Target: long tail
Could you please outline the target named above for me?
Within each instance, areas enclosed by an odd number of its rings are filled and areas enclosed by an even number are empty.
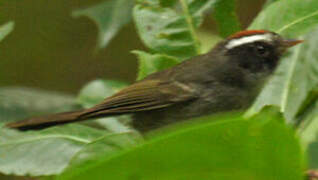
[[[34,117],[20,121],[6,124],[6,127],[11,128],[18,129],[23,131],[28,130],[38,130],[46,128],[53,126],[65,124],[84,120],[94,118],[101,116],[100,114],[96,113],[97,114],[92,113],[88,113],[87,110],[81,110],[77,111],[67,112],[55,114],[36,117]]]

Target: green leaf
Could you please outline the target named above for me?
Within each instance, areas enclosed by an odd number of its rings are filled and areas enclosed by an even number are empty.
[[[273,105],[278,106],[283,113],[286,119],[290,122],[295,123],[295,117],[299,112],[302,107],[302,105],[306,100],[310,92],[317,88],[318,84],[318,53],[317,49],[318,45],[318,29],[311,33],[310,33],[300,39],[305,39],[305,42],[301,45],[297,46],[291,54],[291,55],[281,59],[281,65],[279,66],[277,71],[267,84],[259,96],[254,104],[248,112],[248,115],[254,114],[260,111],[264,107],[269,105]]]
[[[198,37],[201,43],[201,47],[202,53],[208,53],[216,44],[222,40],[222,37],[221,37],[217,34],[209,30],[200,29],[198,32]]]
[[[93,140],[106,134],[107,132],[98,130],[80,125],[73,124],[60,127],[49,128],[42,131],[29,132],[20,132],[8,129],[1,129],[0,134],[0,152],[1,156],[0,161],[0,172],[9,175],[9,174],[21,176],[29,175],[34,176],[52,175],[60,173],[66,168],[73,155],[78,152],[87,144],[93,141]]]
[[[10,21],[12,22],[9,22],[1,26],[0,27],[0,41],[1,41],[13,30],[14,26],[14,22]]]
[[[5,122],[21,120],[30,116],[69,110],[74,109],[76,105],[73,97],[65,94],[53,92],[34,89],[17,87],[9,87],[5,88],[0,88],[0,125]]]
[[[0,172],[4,174],[9,174],[22,176],[27,175],[34,176],[55,175],[61,173],[69,164],[74,155],[78,152],[85,154],[85,159],[81,155],[75,164],[88,161],[92,158],[97,157],[100,153],[96,150],[90,154],[87,151],[96,146],[112,149],[112,151],[100,150],[104,154],[117,152],[123,148],[118,148],[121,144],[125,143],[133,145],[137,142],[132,134],[131,130],[118,121],[118,118],[105,118],[97,120],[105,126],[107,130],[100,130],[77,124],[56,127],[34,132],[20,132],[13,130],[2,128],[0,132]],[[21,116],[29,116],[40,113],[51,113],[60,108],[67,112],[66,104],[74,105],[74,99],[64,95],[56,94],[42,91],[18,88],[2,88],[0,91],[0,113],[1,117],[5,118],[10,117],[16,119]],[[83,89],[79,100],[85,106],[90,107],[94,101],[100,101],[101,96],[108,96],[126,84],[113,81],[103,81],[99,80],[92,83]],[[114,134],[118,132],[125,132],[127,133]]]
[[[110,156],[120,151],[137,145],[142,140],[139,134],[131,132],[125,133],[111,134],[107,134],[95,140],[88,144],[75,155],[70,162],[69,166],[66,172],[70,172],[75,171],[82,166],[89,166],[94,164],[99,161],[101,157]]]
[[[137,80],[140,80],[144,78],[150,74],[158,71],[166,69],[175,65],[179,63],[179,60],[173,57],[165,55],[159,54],[151,54],[141,51],[134,51],[132,52],[138,56],[139,64],[139,68]]]
[[[236,9],[236,1],[234,0],[218,0],[215,4],[214,10],[212,14],[217,23],[220,35],[225,38],[232,34],[241,30],[240,25],[240,23],[236,14],[235,7]]]
[[[281,0],[270,4],[267,8],[261,12],[253,22],[249,28],[250,29],[265,29],[270,30],[289,37],[294,37],[305,34],[314,28],[318,23],[318,0]]]
[[[165,54],[183,59],[188,58],[201,53],[200,44],[195,31],[202,21],[203,13],[208,9],[213,7],[215,0],[202,1],[184,0],[178,0],[180,6],[181,12],[177,10],[176,6],[172,3],[160,3],[157,1],[144,0],[138,2],[133,11],[133,15],[139,35],[147,47],[161,54]]]
[[[277,1],[280,1],[278,0],[268,0],[264,3],[263,7],[265,8],[271,4]]]
[[[302,152],[294,133],[291,129],[286,127],[281,118],[265,115],[248,121],[236,116],[226,116],[227,121],[215,122],[216,119],[210,117],[204,118],[206,121],[177,130],[171,133],[162,135],[132,149],[110,157],[108,156],[102,157],[93,165],[86,166],[58,177],[59,180],[104,179],[163,179],[167,180],[184,179],[214,179],[223,180],[234,179],[274,180],[278,179],[299,180],[303,180],[303,165]]]
[[[311,108],[308,108],[308,112],[306,114],[304,123],[302,124],[301,125],[298,130],[299,131],[302,138],[301,139],[304,143],[306,146],[312,142],[316,141],[317,140],[318,130],[318,98],[315,103],[314,102]]]
[[[131,18],[132,9],[134,4],[134,0],[109,0],[88,8],[84,9],[76,10],[72,13],[73,17],[77,17],[86,16],[93,20],[97,25],[99,30],[98,45],[99,48],[105,48],[122,27],[130,22]]]
[[[183,0],[179,0],[179,2],[184,6],[188,6],[185,8],[188,8],[190,17],[191,16],[193,16],[193,18],[199,18],[196,20],[200,20],[201,23],[203,21],[203,17],[202,17],[205,13],[213,8],[214,9],[215,9],[214,5],[216,2],[216,0]],[[198,26],[200,24],[194,24]]]
[[[178,0],[158,0],[160,1],[160,5],[163,7],[171,7],[175,5],[177,1]],[[141,1],[142,3],[142,0]]]
[[[303,119],[304,119],[303,122],[299,128],[299,133],[301,137],[302,142],[306,148],[309,163],[309,167],[312,169],[317,169],[318,167],[318,99],[313,103],[311,107],[307,108],[307,112]]]
[[[94,80],[86,85],[81,91],[79,94],[78,99],[79,104],[80,104],[85,108],[89,108],[99,103],[100,103],[106,98],[112,95],[128,85],[128,84],[120,81],[108,80]],[[96,126],[96,125],[100,127],[108,130],[114,133],[118,133],[131,131],[129,127],[125,126],[130,120],[130,118],[126,116],[117,116],[115,117],[99,118],[95,120],[87,122],[84,122],[84,123]]]

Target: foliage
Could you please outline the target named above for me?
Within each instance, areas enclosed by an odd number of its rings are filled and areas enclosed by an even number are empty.
[[[35,89],[16,87],[9,87],[5,88],[0,88],[0,125],[6,122],[13,121],[31,116],[55,112],[68,110],[76,108],[76,105],[73,97],[65,94]]]
[[[146,0],[142,1],[139,1],[135,7],[133,13],[138,32],[145,45],[156,52],[160,52],[165,54],[182,58],[187,58],[201,53],[200,44],[196,35],[195,28],[201,24],[202,20],[202,16],[205,11],[213,6],[215,0],[201,1],[192,1],[180,0],[180,4],[177,4],[182,8],[181,13],[176,9],[175,4],[169,4],[169,6],[164,6],[157,1]]]
[[[0,41],[1,41],[13,30],[14,26],[14,22],[9,22],[4,25],[0,26]]]
[[[22,132],[1,128],[0,135],[0,172],[5,174],[38,176],[57,175],[53,179],[182,179],[186,178],[197,179],[302,179],[305,159],[302,151],[304,147],[311,167],[317,168],[318,98],[318,61],[317,48],[318,2],[314,0],[301,1],[297,0],[270,0],[248,29],[268,29],[279,33],[287,37],[302,37],[307,42],[293,49],[283,60],[276,73],[270,80],[246,115],[250,118],[246,120],[237,114],[225,116],[207,117],[197,120],[193,124],[175,127],[173,131],[160,132],[154,137],[150,136],[145,141],[133,130],[125,126],[130,117],[114,117],[98,119],[90,123],[74,124],[33,132]],[[219,39],[239,30],[240,24],[235,13],[235,0],[171,0],[138,0],[135,4],[127,0],[110,0],[88,8],[74,11],[73,17],[86,16],[93,20],[99,27],[99,48],[105,47],[121,28],[133,18],[139,36],[150,52],[133,50],[139,60],[139,68],[138,79],[142,79],[151,73],[168,68],[186,59],[206,52],[207,47],[205,39]],[[0,125],[8,121],[18,120],[27,116],[73,109],[81,107],[86,108],[98,103],[127,85],[121,82],[105,80],[96,80],[84,87],[76,98],[61,94],[20,88],[0,88]],[[200,28],[205,16],[212,14],[217,23],[220,36],[205,38]],[[12,30],[13,26],[12,22],[0,27],[0,41]],[[277,106],[282,115],[262,110],[268,106]],[[298,127],[295,133],[285,121]]]
[[[317,46],[317,42],[318,28],[316,30],[302,37],[306,42],[299,46],[294,48],[290,55],[282,59],[282,62],[275,75],[269,82],[262,92],[259,96],[254,105],[250,110],[249,113],[254,113],[258,111],[265,106],[270,105],[275,105],[279,107],[284,114],[287,120],[290,122],[296,123],[297,119],[297,114],[301,114],[302,105],[307,106],[309,105],[304,104],[309,97],[310,99],[311,92],[313,92],[318,85],[318,60],[317,62],[318,55]],[[307,108],[303,108],[304,111]]]
[[[317,1],[307,0],[308,1],[290,0],[285,1],[276,1],[272,3],[264,10],[259,14],[253,22],[250,27],[252,29],[265,29],[273,31],[286,36],[293,37],[298,36],[310,31],[317,25],[318,21],[318,5]],[[282,14],[286,14],[286,16],[282,16]]]
[[[137,80],[143,79],[144,78],[150,74],[173,66],[179,63],[179,60],[176,58],[170,56],[159,54],[155,54],[153,55],[145,52],[139,51],[133,51],[133,53],[137,55],[139,60],[139,70]]]
[[[219,30],[220,34],[222,37],[226,37],[240,30],[240,26],[237,15],[236,16],[235,9],[235,0],[218,0],[214,9],[213,14],[212,14],[218,25]]]
[[[66,126],[59,128],[52,128],[41,131],[33,132],[17,132],[12,130],[4,129],[2,130],[1,135],[0,151],[2,156],[0,162],[1,171],[6,174],[24,175],[28,174],[33,176],[46,175],[50,175],[60,173],[68,164],[73,155],[78,152],[87,144],[91,143],[95,139],[104,135],[106,132],[83,126],[77,125],[70,126]]]
[[[108,127],[103,129],[98,129],[82,125],[74,124],[65,126],[46,129],[41,131],[29,132],[18,132],[13,130],[2,128],[0,134],[0,168],[2,173],[6,174],[38,176],[60,174],[70,163],[74,166],[78,164],[75,159],[82,159],[82,161],[89,161],[90,157],[89,152],[92,146],[101,148],[100,152],[107,152],[109,154],[117,151],[125,147],[136,143],[138,139],[138,135],[122,124],[118,122],[118,118],[110,118],[112,119],[103,118],[95,122],[101,127]],[[2,99],[0,106],[1,114],[0,119],[2,123],[8,120],[15,120],[38,114],[69,110],[77,107],[74,98],[64,95],[55,93],[23,88],[2,88],[0,92]],[[124,87],[125,83],[110,81],[99,81],[97,80],[87,85],[81,92],[79,96],[79,103],[86,107],[101,100],[106,96],[111,94],[118,90],[118,87]],[[92,153],[92,157],[98,156]]]
[[[111,40],[125,24],[129,23],[131,19],[131,11],[135,1],[127,0],[112,0],[110,1],[105,1],[97,5],[88,8],[82,9],[77,10],[72,13],[73,17],[77,17],[86,16],[94,21],[98,27],[99,31],[98,46],[100,48],[104,48],[108,45]]]
[[[194,123],[176,131],[166,134],[160,135],[146,143],[118,154],[110,157],[106,154],[102,157],[95,160],[94,166],[87,164],[76,171],[67,172],[58,178],[58,180],[74,179],[78,180],[85,179],[133,179],[200,179],[239,179],[243,180],[248,179],[296,179],[302,179],[303,163],[301,156],[301,149],[296,139],[292,130],[284,125],[281,117],[269,117],[265,114],[247,121],[235,115],[229,115],[225,117],[219,117],[216,119],[228,119],[225,121],[218,121],[213,117],[205,117],[197,121],[203,121],[198,124]],[[277,169],[281,170],[277,174]]]
[[[309,157],[309,167],[314,169],[318,169],[318,151],[317,153],[318,147],[317,149],[318,141],[318,110],[317,112],[318,106],[318,100],[315,101],[308,109],[308,111],[304,117],[303,118],[303,122],[299,128],[298,130],[306,150]]]

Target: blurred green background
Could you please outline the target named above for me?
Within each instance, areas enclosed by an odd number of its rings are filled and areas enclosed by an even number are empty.
[[[144,49],[132,23],[124,27],[106,48],[96,51],[97,29],[93,21],[84,17],[74,19],[71,15],[72,11],[78,9],[94,5],[103,1],[97,0],[56,0],[52,1],[48,0],[34,0],[30,1],[22,0],[2,0],[0,3],[0,25],[10,20],[16,21],[14,30],[5,40],[0,43],[0,86],[21,86],[32,87],[69,93],[77,93],[83,85],[92,80],[99,78],[123,80],[131,82],[135,80],[137,69],[137,62],[135,56],[129,52],[135,49]],[[246,27],[262,7],[264,0],[239,0],[237,10],[243,28]],[[211,33],[217,33],[212,17],[206,19],[203,29]]]

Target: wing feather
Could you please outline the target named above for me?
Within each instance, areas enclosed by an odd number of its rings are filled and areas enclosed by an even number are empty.
[[[101,116],[107,114],[120,114],[151,110],[163,108],[181,102],[187,101],[196,97],[197,97],[192,88],[183,84],[175,82],[164,82],[157,80],[146,80],[132,85],[126,88],[112,96],[106,99],[101,103],[87,110],[81,117],[92,116]]]

